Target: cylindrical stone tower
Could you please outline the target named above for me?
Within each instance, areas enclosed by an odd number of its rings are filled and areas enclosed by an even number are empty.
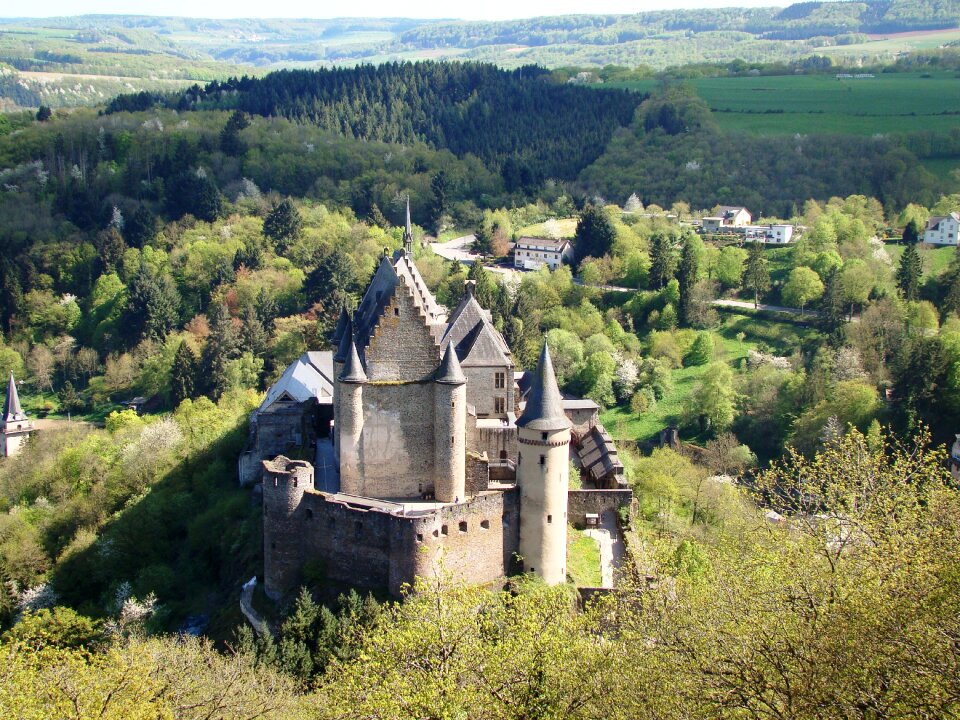
[[[565,414],[547,346],[544,344],[523,415],[517,420],[519,451],[517,470],[517,481],[520,491],[520,535],[519,550],[525,572],[537,573],[550,585],[564,582],[566,578],[567,503],[570,424]]]
[[[434,470],[435,499],[440,502],[458,502],[465,499],[465,440],[466,418],[466,378],[461,369],[453,344],[449,343],[435,378],[434,401],[434,443],[435,447]]]
[[[302,505],[303,494],[314,487],[314,473],[312,465],[305,461],[291,460],[279,455],[274,461],[263,460],[264,562],[264,586],[266,594],[274,600],[279,600],[283,594],[296,586],[303,561],[303,517],[306,512]]]
[[[362,495],[361,454],[361,438],[363,427],[363,387],[367,379],[354,342],[350,336],[349,348],[343,370],[338,378],[339,390],[339,414],[336,420],[340,449],[340,491],[345,494]]]
[[[348,335],[353,336],[352,323],[345,307],[343,307],[331,339],[334,348],[333,369],[333,386],[332,401],[334,416],[334,423],[331,436],[331,442],[333,446],[335,459],[339,459],[338,423],[339,409],[339,384],[337,379],[342,371],[346,357],[341,354],[341,345],[343,345],[343,338]],[[343,351],[347,352],[349,347],[345,347]]]

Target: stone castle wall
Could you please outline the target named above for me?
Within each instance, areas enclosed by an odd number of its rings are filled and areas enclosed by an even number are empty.
[[[463,367],[463,371],[468,380],[467,387],[467,402],[475,408],[477,415],[481,417],[498,415],[508,412],[515,412],[514,403],[514,390],[513,369],[507,365],[491,367],[467,365]],[[504,373],[505,378],[504,387],[496,388],[496,372]],[[504,404],[504,412],[497,414],[495,398],[503,398]]]
[[[582,489],[568,491],[568,520],[571,524],[581,526],[585,524],[586,514],[590,513],[599,515],[605,512],[617,512],[620,507],[630,507],[633,495],[631,489],[619,489],[615,490],[605,489]]]
[[[391,498],[418,497],[422,494],[434,492],[435,435],[434,424],[434,383],[430,382],[395,384],[367,384],[363,386],[363,425],[359,449],[359,486],[356,494],[367,497]]]
[[[441,361],[440,350],[422,312],[417,306],[409,290],[401,285],[397,289],[374,330],[365,354],[366,373],[370,381],[416,382],[430,379]]]
[[[391,514],[387,509],[375,509],[345,502],[336,496],[315,492],[304,492],[299,509],[284,516],[274,511],[265,518],[265,525],[281,526],[265,536],[265,563],[270,590],[280,589],[278,583],[283,583],[282,592],[291,592],[301,582],[303,564],[310,561],[331,581],[368,589],[385,589],[396,596],[418,576],[429,577],[446,570],[467,583],[489,583],[505,575],[518,545],[519,511],[516,490],[503,492],[486,492],[470,500],[419,515],[404,516]],[[290,543],[293,537],[299,539],[294,548]],[[268,472],[264,483],[273,481]]]

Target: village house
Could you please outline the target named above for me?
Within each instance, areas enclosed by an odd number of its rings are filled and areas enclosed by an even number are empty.
[[[574,259],[573,247],[568,239],[522,237],[516,241],[514,249],[514,267],[520,269],[535,270],[545,265],[554,271],[565,262],[572,263]]]
[[[960,240],[960,215],[956,212],[952,212],[948,215],[944,216],[934,216],[929,219],[926,225],[923,236],[923,242],[928,244],[945,245],[957,245]]]

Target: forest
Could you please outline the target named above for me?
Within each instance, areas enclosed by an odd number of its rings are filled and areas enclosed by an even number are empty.
[[[14,375],[30,418],[45,422],[21,455],[0,463],[0,712],[20,717],[663,717],[948,717],[958,712],[958,488],[946,466],[946,447],[960,426],[960,254],[919,242],[929,219],[960,211],[960,177],[923,170],[917,155],[957,154],[955,132],[838,141],[814,135],[749,138],[719,130],[708,106],[684,85],[668,83],[648,96],[562,84],[543,70],[506,71],[475,64],[412,63],[228,80],[176,94],[124,95],[107,108],[8,114],[0,128],[0,373]],[[521,368],[531,368],[546,339],[562,389],[597,401],[638,499],[624,526],[632,564],[624,591],[577,610],[572,585],[553,589],[515,577],[495,589],[464,587],[444,576],[419,587],[402,603],[325,586],[319,573],[307,573],[305,590],[280,607],[254,595],[278,635],[254,637],[239,613],[240,585],[262,570],[260,506],[236,482],[236,459],[263,391],[306,349],[323,349],[341,306],[354,306],[384,249],[397,249],[407,199],[414,217],[417,267],[440,302],[452,308],[471,279]],[[577,257],[567,268],[526,272],[507,284],[483,265],[445,262],[427,244],[474,232],[488,263],[502,262],[512,240],[528,234],[571,238]],[[772,248],[701,230],[719,204],[746,205],[756,219],[793,223],[797,242]],[[665,427],[678,428],[680,448],[655,446]]]

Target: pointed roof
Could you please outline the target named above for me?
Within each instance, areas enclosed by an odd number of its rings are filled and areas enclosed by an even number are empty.
[[[413,250],[412,245],[413,238],[410,208],[409,195],[406,202],[406,218],[404,234],[404,250],[408,257],[412,257]]]
[[[11,372],[9,377],[6,396],[3,411],[2,422],[6,423],[26,420],[27,417],[22,408],[13,373]]]
[[[464,367],[473,366],[512,365],[511,352],[505,340],[492,324],[490,312],[481,306],[474,295],[475,283],[468,282],[465,287],[466,292],[460,303],[452,314],[441,341],[441,347],[452,345],[456,347],[458,356]]]
[[[364,383],[368,380],[362,364],[359,357],[356,345],[351,336],[349,343],[349,349],[345,365],[343,370],[339,377],[340,382],[349,383]]]
[[[460,385],[465,384],[467,380],[462,370],[453,345],[448,345],[445,353],[436,374],[435,381],[439,383],[454,385]]]
[[[569,428],[570,424],[563,410],[563,402],[557,383],[547,343],[544,342],[523,415],[517,420],[516,425],[534,430],[557,430]]]
[[[349,320],[349,316],[345,305],[341,305],[341,312],[338,318],[335,328],[331,337],[332,344],[336,347],[338,347],[346,325]]]
[[[334,356],[334,362],[346,362],[349,356],[349,348],[353,343],[354,336],[353,321],[348,317],[343,329],[339,342],[337,350]]]

